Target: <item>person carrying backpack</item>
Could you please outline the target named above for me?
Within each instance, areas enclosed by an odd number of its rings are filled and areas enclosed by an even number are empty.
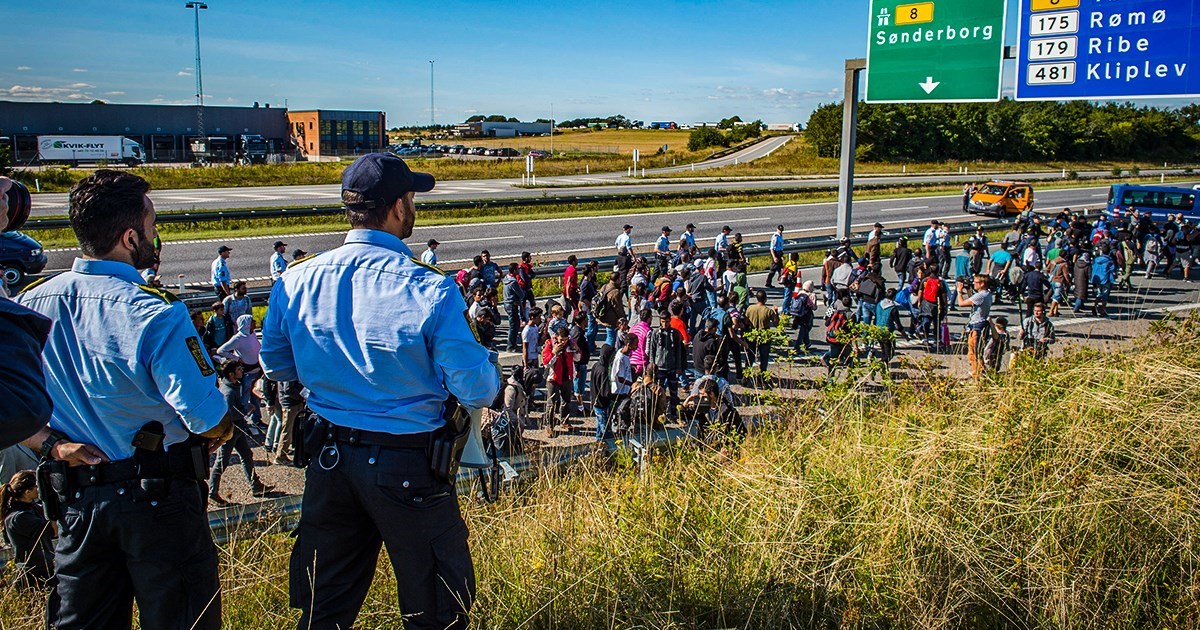
[[[826,337],[829,348],[826,353],[822,355],[821,362],[827,369],[832,370],[835,362],[841,364],[848,359],[848,346],[838,340],[837,335],[850,321],[850,315],[851,303],[849,298],[845,297],[835,302],[833,308],[829,309],[825,319]]]
[[[793,326],[797,329],[797,336],[793,346],[796,353],[806,355],[811,353],[810,334],[814,319],[816,306],[816,297],[813,291],[813,282],[810,280],[797,287],[792,296],[787,313],[792,319]]]
[[[852,287],[858,300],[857,320],[862,323],[869,324],[874,323],[876,306],[884,296],[886,284],[880,273],[880,267],[872,265],[866,270]]]
[[[687,346],[679,331],[672,326],[670,315],[662,314],[660,318],[660,327],[650,331],[646,346],[647,364],[653,366],[654,377],[657,383],[670,394],[670,407],[666,413],[673,421],[678,403],[678,390],[680,383],[680,373],[687,367]]]

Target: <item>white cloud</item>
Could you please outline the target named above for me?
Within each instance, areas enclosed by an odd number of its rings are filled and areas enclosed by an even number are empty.
[[[84,68],[76,68],[72,69],[72,72],[80,73],[84,73],[88,72],[88,69]]]
[[[178,73],[177,71],[177,76],[185,77],[188,76],[192,76],[192,73],[187,71],[179,71]]]
[[[15,100],[32,101],[57,100],[89,100],[93,98],[90,94],[83,92],[83,88],[71,86],[61,87],[53,87],[22,85],[17,84],[6,89],[0,87],[0,97],[7,97]]]
[[[477,114],[479,110],[475,109],[465,109],[467,110],[463,110],[463,113],[471,115]]]
[[[19,66],[15,69],[18,71],[28,71],[32,70],[32,68],[28,66]]]
[[[65,86],[67,88],[77,90],[90,89],[96,87],[90,84],[79,82],[81,83],[76,83]]]
[[[105,92],[104,95],[107,96],[122,96],[126,94],[126,92],[122,91],[112,91],[108,92]]]

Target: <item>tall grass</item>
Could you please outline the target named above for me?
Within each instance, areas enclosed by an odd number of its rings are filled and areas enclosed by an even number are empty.
[[[831,385],[813,402],[783,402],[739,449],[682,448],[658,454],[640,475],[627,456],[582,460],[564,472],[544,474],[493,506],[464,502],[479,582],[474,628],[959,627],[1195,627],[1200,624],[1200,541],[1200,382],[1200,319],[1154,325],[1150,335],[1122,351],[1071,350],[1051,364],[1020,360],[1015,369],[980,385],[948,378],[935,369],[914,370],[891,385]],[[228,628],[285,628],[297,617],[285,607],[287,537],[247,531],[221,551]],[[365,628],[396,628],[395,583],[384,558],[358,625]],[[41,602],[9,587],[0,592],[0,617],[11,627],[35,626]]]

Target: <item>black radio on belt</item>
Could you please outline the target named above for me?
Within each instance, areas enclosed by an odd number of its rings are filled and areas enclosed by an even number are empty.
[[[443,415],[444,425],[432,433],[429,456],[431,470],[436,479],[449,483],[453,483],[458,473],[459,464],[470,435],[470,411],[461,404],[455,396],[450,395],[443,405]]]

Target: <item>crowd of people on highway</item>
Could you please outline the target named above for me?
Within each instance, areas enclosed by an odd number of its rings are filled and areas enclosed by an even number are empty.
[[[200,604],[220,595],[215,552],[202,515],[207,502],[224,505],[220,478],[235,456],[255,498],[274,492],[255,468],[252,447],[262,444],[275,464],[306,466],[305,506],[290,585],[306,622],[318,617],[350,625],[358,609],[330,585],[350,579],[365,597],[380,544],[397,550],[417,536],[444,559],[420,553],[412,570],[396,565],[403,607],[441,612],[450,627],[462,627],[474,588],[461,517],[454,502],[453,469],[438,450],[460,448],[455,401],[487,409],[486,439],[502,454],[521,451],[524,431],[541,428],[547,436],[582,430],[573,418],[594,418],[597,442],[677,422],[692,426],[703,441],[734,443],[749,429],[739,410],[739,386],[771,387],[771,363],[821,364],[831,371],[869,357],[891,362],[901,336],[936,352],[965,348],[974,378],[1003,369],[1012,351],[1043,359],[1057,339],[1054,321],[1065,310],[1107,318],[1114,291],[1134,291],[1143,280],[1176,273],[1189,282],[1200,251],[1200,228],[1177,215],[1158,222],[1137,209],[1098,220],[1066,209],[1050,219],[1024,212],[993,245],[983,227],[956,245],[949,225],[933,220],[918,242],[887,239],[884,225],[874,224],[859,252],[849,238],[826,250],[819,266],[805,270],[778,225],[765,250],[769,260],[751,261],[742,235],[725,225],[711,238],[663,225],[652,247],[639,251],[626,224],[613,242],[615,256],[585,260],[571,254],[560,277],[537,268],[529,251],[504,266],[485,250],[453,275],[438,269],[436,239],[417,258],[403,242],[414,224],[413,194],[433,188],[432,176],[412,172],[396,157],[372,153],[347,170],[342,191],[352,229],[342,247],[314,258],[277,240],[266,260],[273,288],[269,302],[257,303],[228,267],[232,249],[222,244],[212,265],[214,300],[205,313],[188,311],[141,272],[157,267],[160,248],[144,179],[102,170],[72,192],[72,212],[83,255],[69,272],[33,283],[14,301],[0,298],[0,321],[13,333],[2,340],[12,359],[4,378],[18,421],[0,425],[0,522],[27,585],[55,589],[50,612],[62,627],[84,627],[97,614],[120,626],[136,596],[146,628],[179,618],[216,628],[220,617]],[[122,589],[119,611],[103,601],[94,566],[103,566]],[[115,559],[92,554],[130,540],[139,541]],[[1017,308],[1015,327],[993,308],[1007,300]],[[498,373],[485,348],[504,352],[509,369]],[[150,559],[131,573],[119,566],[128,554]],[[385,527],[415,510],[424,516],[396,530]],[[184,565],[193,583],[162,577]],[[354,561],[321,565],[334,575],[312,569],[327,556]],[[966,325],[953,331],[951,312],[965,313]],[[166,534],[185,537],[187,544],[169,547]],[[764,270],[762,285],[752,285],[747,273]]]

